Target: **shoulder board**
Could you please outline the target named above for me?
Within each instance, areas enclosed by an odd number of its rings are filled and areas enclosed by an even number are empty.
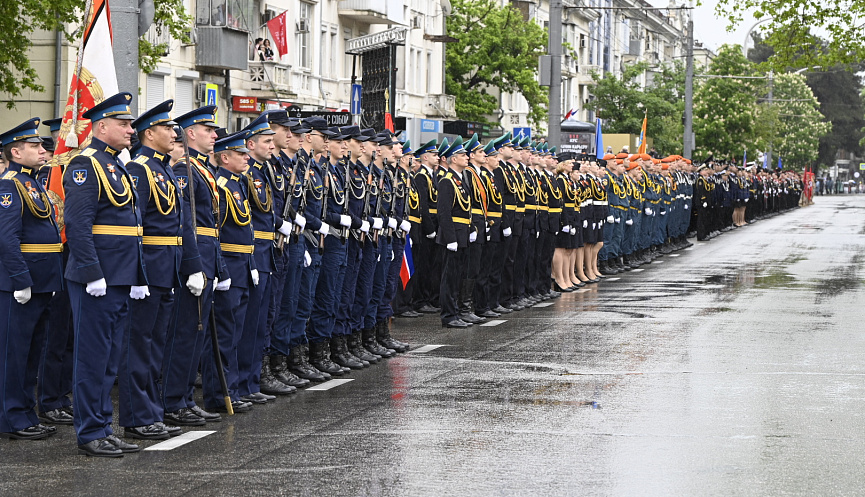
[[[217,185],[224,188],[228,181],[228,179],[224,177],[219,177],[217,180]]]
[[[17,174],[17,172],[15,171],[7,171],[2,177],[2,179],[14,179]]]
[[[80,153],[80,155],[87,156],[92,156],[98,151],[94,148],[88,147]]]
[[[143,155],[139,155],[132,161],[142,165],[146,164],[148,160],[148,157]]]

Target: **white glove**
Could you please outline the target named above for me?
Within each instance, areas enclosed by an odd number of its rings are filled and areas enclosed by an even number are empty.
[[[621,222],[621,218],[617,218],[619,217],[615,218],[615,223],[619,223]]]
[[[512,232],[512,231],[510,227],[508,227],[503,229],[502,233],[504,237],[508,237],[511,236]]]
[[[472,231],[469,236],[469,242],[472,243],[476,241],[477,239],[477,233],[476,231]]]
[[[304,251],[304,267],[308,267],[311,265],[312,261],[311,256],[308,251]]]
[[[595,223],[592,223],[592,228],[593,230],[597,228],[599,226]],[[603,221],[600,222],[603,223]],[[602,224],[601,225],[602,227]]]
[[[346,215],[340,215],[340,220],[339,224],[344,227],[350,227],[351,223],[351,219],[350,216]]]
[[[743,202],[746,202],[747,203],[749,199],[747,198],[743,200],[745,201]],[[687,209],[687,206],[686,207]]]
[[[566,233],[570,233],[571,227],[567,225],[566,225],[562,227],[562,232]]]
[[[456,252],[458,248],[458,246],[457,242],[451,242],[446,245],[447,250],[454,252]]]
[[[330,227],[327,223],[323,222],[322,221],[320,228],[317,230],[319,234],[323,235],[326,237],[329,233]]]
[[[364,233],[368,233],[370,228],[370,225],[368,221],[364,220],[362,222],[361,220],[361,225],[360,230]]]
[[[583,228],[588,228],[588,222],[589,221],[585,220],[583,222]],[[593,222],[593,226],[594,228],[594,224]]]
[[[689,205],[687,204],[685,204],[684,207],[685,210],[688,210],[689,209]]]
[[[89,282],[86,286],[86,292],[90,295],[94,297],[101,297],[106,295],[107,291],[107,284],[106,279],[102,278],[93,282]]]
[[[661,211],[660,214],[662,216],[666,215],[667,211]]]
[[[149,289],[147,285],[143,286],[132,286],[129,297],[136,300],[142,300],[150,295]]]
[[[375,217],[377,218],[373,218],[373,229],[378,230],[382,228],[383,224],[383,218],[379,218]]]
[[[218,281],[215,286],[215,291],[227,291],[230,289],[231,283],[231,278],[222,281]]]
[[[436,233],[435,231],[431,233],[425,236],[429,239],[434,239],[436,237]]]
[[[388,219],[388,227],[391,229],[396,229],[397,227],[397,222],[396,218],[392,217],[391,217],[389,218]]]
[[[652,212],[651,208],[646,207],[644,210],[645,215],[651,216]]]
[[[577,235],[577,231],[576,229],[572,229],[571,233],[570,234],[570,235],[575,236]]]
[[[702,204],[703,208],[707,208],[707,203],[705,202]]]
[[[26,304],[30,300],[32,296],[32,291],[30,286],[22,290],[15,291],[13,295],[16,300],[19,304]]]
[[[629,226],[634,224],[632,219],[629,219],[625,221],[625,224]]]
[[[304,216],[299,214],[295,217],[294,221],[294,225],[295,224],[302,230],[304,229],[306,224],[306,220]]]
[[[407,220],[403,220],[400,224],[400,229],[406,233],[410,232],[411,227],[411,223]]]
[[[289,236],[291,234],[292,226],[291,222],[286,220],[278,229],[278,232],[285,236]]]
[[[608,223],[612,223],[616,221],[615,220],[614,216],[610,215],[609,215],[606,220]]]
[[[186,285],[189,290],[195,297],[199,297],[203,292],[206,283],[205,274],[204,272],[200,272],[189,275]]]
[[[255,286],[257,286],[259,282],[259,273],[257,269],[252,269],[250,274],[251,276],[252,281]]]

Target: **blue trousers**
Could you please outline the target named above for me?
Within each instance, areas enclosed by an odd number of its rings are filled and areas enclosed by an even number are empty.
[[[74,331],[72,323],[72,314],[69,300],[68,291],[64,289],[53,296],[48,305],[48,328],[43,346],[37,382],[38,401],[40,411],[45,412],[71,406],[72,402],[70,395],[72,391],[72,383]]]
[[[391,249],[391,243],[384,235],[378,238],[378,246],[374,253],[375,266],[373,274],[373,283],[369,301],[365,308],[363,316],[364,320],[364,328],[374,328],[377,321],[378,308],[384,297],[387,279],[387,275],[390,264],[393,257]]]
[[[321,264],[322,256],[318,254],[318,249],[311,244],[308,240],[304,240],[306,244],[306,248],[311,257],[311,263],[308,267],[304,267],[301,273],[300,282],[297,300],[297,308],[291,323],[291,339],[293,346],[301,345],[308,342],[308,337],[306,333],[308,321],[312,313],[313,303],[315,296],[315,292],[321,269]]]
[[[347,241],[347,253],[345,270],[340,286],[341,287],[334,328],[331,335],[349,335],[353,332],[352,323],[352,308],[354,301],[357,287],[358,275],[360,270],[362,253],[360,243],[350,236]]]
[[[114,434],[111,426],[113,415],[113,407],[110,395],[118,369],[122,344],[127,327],[130,286],[108,286],[106,296],[94,297],[86,293],[84,284],[68,281],[75,336],[73,367],[73,420],[79,445]]]
[[[232,401],[239,400],[238,389],[239,382],[237,349],[242,333],[249,300],[249,289],[237,287],[232,285],[229,290],[216,292],[214,300],[215,319],[217,330],[219,352],[221,356],[229,395]],[[202,355],[202,373],[203,395],[206,409],[213,409],[224,405],[223,394],[213,354],[212,340],[205,340],[205,346]]]
[[[242,396],[260,392],[260,380],[262,357],[265,339],[267,315],[269,310],[271,283],[270,273],[259,273],[259,284],[250,287],[250,292],[248,308],[240,341],[238,345],[238,373],[239,377],[238,394]]]
[[[124,427],[135,427],[149,425],[163,420],[163,410],[157,384],[160,377],[168,327],[174,304],[174,296],[170,288],[150,286],[150,296],[140,300],[129,299],[129,317],[122,347],[119,369],[119,424]]]
[[[271,348],[271,339],[275,322],[279,312],[286,281],[289,253],[288,246],[285,246],[283,251],[274,250],[274,260],[273,271],[270,277],[270,283],[271,287],[264,343],[264,351],[269,354],[273,352]]]
[[[36,402],[34,394],[40,357],[47,332],[48,316],[48,306],[51,299],[51,293],[35,293],[27,303],[22,305],[15,300],[12,292],[0,291],[0,352],[3,366],[0,370],[0,432],[10,432],[22,430],[40,423],[35,410]]]
[[[291,348],[298,346],[305,342],[305,332],[297,335],[292,335],[292,321],[297,311],[299,294],[304,260],[304,253],[306,249],[306,240],[301,237],[298,242],[285,246],[288,253],[286,264],[284,284],[279,307],[274,320],[270,343],[271,352],[287,356]]]
[[[212,307],[214,295],[213,280],[209,280],[200,298],[193,296],[184,284],[174,292],[176,301],[168,329],[162,367],[162,403],[164,412],[172,412],[197,405],[193,398],[195,381],[205,342],[211,340],[209,315]],[[200,311],[202,330],[198,329]]]
[[[318,343],[331,338],[335,324],[338,309],[340,301],[342,281],[345,275],[346,266],[347,248],[338,237],[328,236],[325,240],[324,253],[321,259],[320,270],[314,293],[314,301],[311,312],[307,332],[308,341]]]
[[[351,328],[354,332],[365,328],[365,321],[366,309],[371,299],[378,250],[373,245],[371,241],[367,239],[361,251],[361,256],[357,278],[357,284],[352,305],[351,318]]]
[[[394,314],[393,308],[391,304],[396,296],[398,286],[401,286],[400,274],[405,246],[405,238],[393,237],[391,245],[391,250],[393,254],[392,259],[387,269],[386,281],[384,294],[379,304],[376,317],[377,321],[381,321],[386,320]]]

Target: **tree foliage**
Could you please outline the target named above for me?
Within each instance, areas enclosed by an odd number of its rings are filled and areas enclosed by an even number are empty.
[[[784,73],[776,76],[774,82],[775,116],[777,120],[772,127],[774,131],[773,148],[776,155],[783,158],[784,164],[800,168],[813,163],[818,158],[818,146],[822,137],[829,133],[832,127],[820,112],[820,103],[806,82],[806,77],[801,74]]]
[[[519,92],[529,103],[529,121],[536,127],[546,120],[548,99],[546,93],[537,83],[538,58],[545,53],[546,31],[533,21],[525,21],[519,11],[510,5],[500,6],[499,2],[492,0],[452,0],[453,14],[447,21],[447,33],[458,41],[446,45],[446,92],[456,97],[456,111],[461,119],[487,122],[487,116],[496,114],[499,108],[498,96],[489,93],[493,87],[503,92]]]
[[[865,32],[862,28],[862,19],[865,14],[865,0],[852,0],[841,2],[834,0],[718,0],[715,11],[717,16],[729,20],[730,28],[740,25],[747,25],[762,19],[769,19],[761,25],[769,32],[764,41],[775,50],[766,63],[778,71],[790,67],[810,67],[815,65],[830,67],[837,64],[857,63],[865,59]],[[823,40],[814,32],[827,33],[827,40]]]
[[[77,43],[81,24],[69,21],[83,19],[86,0],[53,0],[49,2],[40,0],[1,0],[0,5],[0,48],[0,64],[5,70],[0,72],[0,92],[8,96],[7,107],[15,107],[15,99],[26,91],[43,92],[45,86],[30,62],[33,35],[36,30],[54,31],[59,29],[69,42]],[[188,42],[192,18],[185,12],[182,0],[154,0],[155,14],[154,22],[159,30],[167,30],[174,39]],[[151,71],[167,48],[163,45],[153,45],[143,39],[139,39],[139,64],[145,72]]]
[[[643,62],[627,66],[620,78],[611,73],[591,75],[596,83],[593,89],[594,99],[589,105],[603,121],[603,132],[636,134],[640,133],[644,115],[647,116],[647,136],[653,140],[654,147],[663,154],[680,154],[682,149],[685,70],[682,64],[666,65],[650,73],[654,76],[646,87],[642,88],[640,77],[648,69],[648,65]]]

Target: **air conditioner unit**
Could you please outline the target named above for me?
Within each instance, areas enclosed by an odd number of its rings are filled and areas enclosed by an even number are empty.
[[[197,97],[197,101],[201,103],[206,102],[207,98],[207,83],[203,82],[199,82],[197,86],[196,97]]]
[[[420,15],[416,15],[411,18],[411,28],[413,29],[417,29],[422,28],[423,17]]]
[[[587,41],[585,38],[581,38],[580,41],[580,48],[586,48],[587,46]]]
[[[296,20],[296,31],[299,33],[308,33],[309,31],[309,20],[304,18],[303,18]]]
[[[277,15],[275,11],[270,9],[266,9],[262,15],[261,25],[266,23]]]

